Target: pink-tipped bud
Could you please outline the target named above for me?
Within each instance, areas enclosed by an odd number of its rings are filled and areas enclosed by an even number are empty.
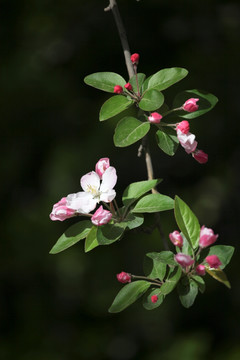
[[[201,276],[205,275],[205,266],[201,264],[200,264],[196,266],[196,270],[195,268],[197,274]]]
[[[152,295],[151,297],[151,301],[152,303],[156,303],[158,300],[158,296],[156,295]]]
[[[133,89],[131,84],[129,82],[124,85],[124,86],[128,91],[132,91],[132,89]]]
[[[219,235],[217,234],[215,235],[212,229],[208,228],[204,226],[202,226],[200,232],[199,246],[202,248],[204,248],[214,243],[217,239]]]
[[[96,164],[95,168],[95,172],[97,173],[101,180],[102,176],[107,169],[107,167],[108,169],[110,165],[110,161],[109,158],[101,158]]]
[[[117,280],[122,283],[130,283],[131,281],[131,276],[130,274],[125,272],[120,272],[122,273],[117,274]]]
[[[190,128],[189,122],[185,120],[179,123],[178,124],[176,128],[176,129],[181,131],[182,133],[187,134],[189,132]]]
[[[178,231],[175,231],[171,233],[170,232],[169,237],[170,241],[176,246],[178,246],[180,249],[183,245],[183,239],[181,235]]]
[[[205,153],[201,150],[196,149],[196,151],[192,153],[192,155],[196,161],[197,161],[201,164],[203,164],[207,162],[208,160],[208,154]]]
[[[54,204],[52,211],[50,215],[50,219],[53,221],[59,220],[57,221],[63,221],[74,216],[75,216],[76,211],[66,206],[67,202],[66,197],[63,197],[58,203]]]
[[[162,118],[162,115],[156,112],[153,112],[148,118],[149,122],[157,124],[158,122],[159,124]]]
[[[184,103],[182,107],[185,111],[190,112],[195,112],[200,107],[195,103],[200,100],[197,98],[191,98],[189,99]]]
[[[193,260],[190,256],[183,253],[180,253],[176,254],[174,258],[176,262],[182,266],[183,267],[191,266],[194,262],[194,258]]]
[[[206,257],[205,260],[211,268],[215,268],[216,269],[221,265],[223,264],[221,262],[217,255],[210,255]]]
[[[139,55],[138,53],[135,53],[131,55],[131,60],[133,64],[134,65],[138,65],[140,56]]]
[[[118,94],[122,94],[123,90],[122,86],[118,85],[114,86],[114,93]]]
[[[105,211],[101,205],[95,212],[91,218],[91,221],[94,225],[99,226],[107,224],[111,219],[112,217],[112,213],[110,211],[106,210]]]

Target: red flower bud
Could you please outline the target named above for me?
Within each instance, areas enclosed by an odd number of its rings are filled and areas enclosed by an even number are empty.
[[[139,61],[139,56],[140,58],[139,54],[135,53],[131,55],[131,60],[134,66],[135,64],[138,65]]]
[[[176,254],[174,258],[176,262],[182,266],[182,267],[186,267],[192,265],[194,262],[194,258],[193,260],[190,256],[183,253],[179,253],[177,254]]]
[[[152,295],[151,298],[152,303],[156,303],[158,300],[158,296],[156,295]]]
[[[207,162],[208,160],[208,154],[205,153],[201,150],[196,149],[196,151],[192,153],[192,155],[196,161],[197,161],[201,164],[203,164]]]
[[[120,94],[124,91],[123,90],[122,86],[118,85],[117,85],[115,86],[114,87],[114,93],[119,94]]]
[[[223,264],[221,262],[217,255],[210,255],[205,258],[205,259],[207,263],[208,263],[211,268],[216,268],[216,269],[221,265]]]
[[[200,100],[197,98],[191,98],[187,100],[183,105],[183,109],[188,112],[195,112],[200,107],[195,103]]]
[[[187,134],[189,132],[190,128],[189,122],[185,120],[179,123],[178,124],[176,128],[176,129],[181,131],[182,133]]]
[[[162,119],[162,115],[156,112],[153,112],[148,118],[149,122],[154,123],[160,123],[161,119]]]
[[[212,229],[208,228],[204,226],[202,226],[200,232],[199,246],[202,248],[204,248],[208,246],[213,244],[217,239],[219,235],[217,234],[215,235]]]
[[[131,276],[130,274],[125,272],[120,272],[122,273],[117,274],[117,280],[122,283],[130,283],[131,281]]]
[[[129,91],[131,91],[133,89],[131,84],[129,82],[125,84],[124,87]]]
[[[180,249],[183,245],[183,239],[181,235],[178,231],[175,231],[169,234],[169,238],[174,245],[180,247]]]
[[[196,270],[195,268],[197,274],[200,275],[205,275],[205,266],[201,264],[200,264],[196,266]]]

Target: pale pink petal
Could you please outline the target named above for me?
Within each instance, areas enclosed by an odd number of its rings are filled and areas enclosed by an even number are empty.
[[[102,183],[100,187],[100,192],[105,192],[113,188],[115,185],[117,181],[116,169],[115,168],[110,166],[104,173],[102,177]]]
[[[83,176],[82,177],[80,181],[82,188],[85,192],[87,192],[98,191],[98,190],[100,186],[100,179],[98,175],[95,171],[92,171]]]
[[[100,194],[100,201],[106,202],[106,203],[110,202],[115,198],[116,194],[115,190],[111,189],[112,190],[109,190],[105,192]]]
[[[67,207],[75,210],[79,213],[88,213],[95,209],[97,202],[98,201],[92,197],[91,193],[83,192],[77,192],[79,193],[69,194],[67,197]]]

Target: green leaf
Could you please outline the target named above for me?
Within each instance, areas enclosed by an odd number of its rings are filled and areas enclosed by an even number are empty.
[[[175,67],[173,68],[169,68],[163,69],[154,74],[149,81],[148,85],[148,89],[156,89],[160,91],[165,89],[178,82],[187,76],[188,72],[186,69],[182,68]]]
[[[141,88],[144,81],[146,77],[146,75],[142,73],[138,73],[137,75],[139,88],[140,90],[140,94],[141,92]],[[133,90],[136,94],[138,90],[137,91],[136,75],[134,75],[129,81],[133,88]]]
[[[164,102],[164,97],[162,93],[154,89],[149,89],[151,90],[146,91],[144,95],[139,103],[139,108],[140,108],[145,111],[152,111],[157,109],[161,107],[161,106]]]
[[[198,286],[200,292],[203,293],[204,293],[205,289],[205,282],[202,277],[197,275],[194,275],[191,277],[193,281],[195,281]]]
[[[192,306],[198,293],[198,287],[197,283],[190,279],[186,277],[185,277],[181,279],[181,280],[178,284],[178,288],[179,298],[180,300],[182,305],[186,308],[188,308]]]
[[[198,247],[199,238],[200,230],[200,226],[198,220],[186,203],[177,196],[175,198],[175,208],[174,210],[176,221],[180,230],[181,230],[184,235],[194,249]]]
[[[196,111],[191,113],[184,111],[184,110],[179,113],[179,116],[185,119],[192,119],[204,114],[209,111],[215,106],[218,101],[218,98],[212,94],[206,92],[206,91],[194,89],[192,90],[187,90],[178,94],[174,100],[173,105],[174,108],[178,108],[182,106],[185,102],[187,100],[191,98],[200,98],[196,105],[199,105],[199,109]]]
[[[130,145],[136,142],[142,138],[146,135],[150,128],[150,123],[146,122],[142,122],[133,117],[124,117],[118,124],[115,130],[114,138],[114,142],[115,146],[121,147],[125,147]]]
[[[114,95],[114,96],[108,99],[102,106],[100,110],[99,118],[100,122],[108,119],[120,113],[125,110],[133,104],[133,101],[128,99],[127,97],[120,95]]]
[[[120,239],[124,232],[126,226],[127,225],[123,223],[121,226],[121,223],[117,223],[119,224],[107,224],[103,226],[99,226],[97,230],[97,241],[99,245],[107,245],[111,244]]]
[[[163,151],[168,155],[172,156],[176,153],[178,146],[179,142],[177,137],[176,135],[176,131],[170,128],[161,128],[161,130],[158,130],[156,133],[156,137],[157,143],[160,149]]]
[[[211,269],[207,267],[206,268],[207,273],[211,276],[216,280],[222,283],[227,287],[230,289],[231,287],[230,283],[227,278],[226,274],[219,268],[220,269]]]
[[[182,272],[181,268],[178,266],[175,267],[170,269],[168,277],[163,284],[160,289],[161,290],[161,294],[166,295],[170,293],[174,289],[178,282],[181,276]]]
[[[148,88],[148,85],[150,80],[152,77],[152,75],[148,77],[144,82],[142,86],[142,90],[143,94]]]
[[[153,260],[153,264],[151,272],[148,276],[153,279],[159,278],[162,282],[166,274],[167,265],[171,265],[175,266],[177,264],[174,260],[174,254],[170,251],[163,251],[159,253],[156,252],[148,253],[147,252],[146,256],[151,259]]]
[[[115,313],[120,312],[129,306],[133,303],[145,293],[150,286],[151,285],[149,282],[142,280],[138,280],[140,281],[135,281],[128,284],[123,287],[117,295],[108,311],[111,313]]]
[[[114,86],[119,85],[123,87],[126,83],[126,82],[123,77],[118,74],[111,72],[97,72],[99,73],[94,73],[85,77],[84,81],[86,84],[98,89],[108,92],[113,93],[114,91]]]
[[[186,238],[182,232],[181,231],[181,235],[183,239],[183,244],[182,248],[176,247],[177,251],[177,252],[181,252],[187,255],[193,256],[193,251],[191,246]]]
[[[79,241],[83,239],[87,236],[89,232],[92,227],[92,225],[91,221],[87,220],[83,221],[81,221],[69,227],[61,236],[53,247],[50,252],[50,254],[55,254],[60,252],[72,246],[78,242]]]
[[[137,213],[152,213],[161,211],[170,210],[174,208],[174,200],[171,198],[165,195],[159,194],[149,194],[140,199],[137,203],[132,212]]]
[[[97,226],[93,226],[89,233],[88,234],[85,241],[85,252],[89,252],[90,251],[99,245],[97,241]]]
[[[131,184],[124,190],[122,198],[123,203],[126,207],[130,205],[140,197],[150,190],[158,185],[162,180],[163,179],[152,179],[154,180],[149,180],[137,182],[135,182]]]
[[[138,215],[136,215],[129,213],[127,217],[127,218],[123,219],[125,220],[119,224],[122,226],[125,226],[130,230],[138,227],[142,225],[144,221],[144,218],[142,214]]]
[[[219,258],[222,264],[220,267],[223,270],[230,261],[234,252],[234,247],[230,246],[222,245],[217,245],[215,246],[211,246],[211,247],[207,256],[212,255],[217,255]]]
[[[164,296],[159,294],[160,290],[158,287],[157,289],[149,290],[145,294],[143,298],[143,307],[147,310],[152,310],[160,306],[162,303],[164,299]],[[151,298],[153,295],[157,295],[158,297],[158,299],[156,303],[152,303]]]

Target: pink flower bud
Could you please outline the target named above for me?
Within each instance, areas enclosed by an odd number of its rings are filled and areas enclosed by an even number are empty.
[[[208,160],[208,154],[205,153],[201,150],[196,149],[195,152],[192,153],[192,155],[196,161],[197,161],[201,164],[203,164],[207,162]]]
[[[161,119],[162,119],[162,115],[158,114],[160,113],[154,112],[148,117],[149,122],[154,123],[160,123]]]
[[[176,262],[180,264],[182,267],[186,267],[192,265],[194,262],[194,258],[193,260],[190,256],[183,253],[179,253],[177,254],[176,254],[174,258]]]
[[[191,98],[187,100],[183,105],[183,109],[188,112],[195,112],[200,107],[195,103],[200,100],[197,98]]]
[[[110,211],[106,210],[105,211],[101,205],[95,212],[91,218],[91,221],[94,225],[99,226],[107,224],[111,219],[112,217],[112,213]]]
[[[182,133],[187,134],[189,132],[190,128],[189,122],[185,120],[179,123],[178,124],[176,128],[176,129],[181,131]]]
[[[109,158],[101,158],[96,164],[95,168],[95,172],[97,173],[100,178],[101,179],[102,179],[102,175],[103,175],[107,168],[109,168],[110,164],[110,162]]]
[[[131,281],[131,274],[124,272],[120,272],[122,273],[117,274],[117,280],[122,283],[130,283]]]
[[[152,303],[156,303],[158,300],[158,296],[156,295],[152,295],[151,297],[151,301]]]
[[[186,134],[181,131],[182,130],[177,129],[177,136],[179,141],[181,145],[185,150],[188,154],[194,152],[197,146],[197,141],[195,141],[195,135],[189,132]]]
[[[169,238],[174,245],[180,247],[180,249],[183,245],[183,239],[181,235],[178,231],[175,231],[169,234]]]
[[[133,89],[131,84],[129,82],[125,84],[124,87],[129,91],[131,91]]]
[[[63,197],[58,203],[54,204],[52,211],[50,215],[50,219],[53,221],[60,220],[58,221],[63,221],[74,216],[75,214],[75,210],[72,209],[67,207],[66,204],[66,197]]]
[[[196,270],[195,268],[197,274],[203,276],[201,275],[205,275],[205,266],[201,264],[200,264],[196,266]]]
[[[131,55],[131,59],[132,63],[138,65],[139,61],[139,56],[140,58],[139,54],[135,53]]]
[[[118,85],[117,85],[115,86],[114,87],[114,93],[119,94],[120,94],[124,91],[123,90],[122,86]]]
[[[213,230],[204,226],[202,226],[200,232],[199,246],[202,248],[204,248],[214,243],[217,239],[219,235],[217,234],[216,236],[213,231]]]
[[[208,263],[211,268],[217,268],[221,265],[223,264],[221,262],[217,255],[210,255],[205,258],[205,259],[207,263]]]

